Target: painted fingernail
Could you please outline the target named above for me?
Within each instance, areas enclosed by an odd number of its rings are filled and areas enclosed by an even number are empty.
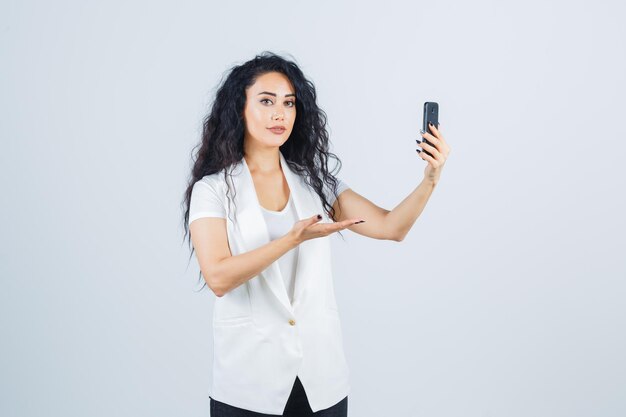
[[[417,144],[421,144],[421,141],[418,139],[416,139]]]
[[[317,219],[322,219],[322,217],[319,213],[317,216]]]
[[[419,154],[421,151],[420,149],[416,149],[416,150]]]
[[[356,222],[353,224],[357,224],[365,222],[365,220],[361,220]]]

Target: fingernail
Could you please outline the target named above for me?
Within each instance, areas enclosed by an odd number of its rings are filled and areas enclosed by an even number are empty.
[[[416,150],[419,154],[421,151],[420,149],[416,149]]]
[[[322,219],[322,217],[319,213],[317,216],[317,219]]]
[[[356,222],[353,224],[357,224],[365,222],[365,220],[361,220]]]
[[[416,139],[417,144],[420,144],[422,142],[418,139]]]

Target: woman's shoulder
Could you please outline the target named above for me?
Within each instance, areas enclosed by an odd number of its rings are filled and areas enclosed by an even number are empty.
[[[210,185],[216,185],[222,181],[223,181],[223,173],[222,171],[211,174],[205,175],[196,182],[201,182]]]
[[[231,175],[236,175],[240,170],[241,161],[231,164],[231,165],[211,174],[205,175],[196,182],[201,183],[212,187],[218,189],[224,187],[226,184],[226,178]]]

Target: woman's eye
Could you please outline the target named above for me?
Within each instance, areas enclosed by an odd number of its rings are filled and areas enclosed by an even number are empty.
[[[273,102],[269,99],[265,98],[260,100],[261,103],[267,102],[271,103]],[[293,101],[288,101],[285,103],[290,104],[290,107],[294,107],[295,106],[295,102]]]

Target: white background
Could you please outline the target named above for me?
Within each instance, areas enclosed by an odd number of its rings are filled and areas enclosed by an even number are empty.
[[[424,101],[439,102],[441,128],[452,149],[440,182],[422,215],[403,242],[372,240],[348,231],[332,238],[335,285],[352,379],[349,408],[351,417],[396,416],[533,417],[622,416],[626,414],[626,297],[624,125],[626,74],[624,5],[617,1],[342,2],[147,2],[108,1],[40,2],[12,0],[0,5],[0,185],[3,197],[0,242],[0,415],[8,416],[207,416],[212,354],[211,315],[214,296],[207,288],[199,293],[198,266],[183,237],[181,204],[191,165],[191,149],[200,141],[200,127],[215,89],[226,70],[267,49],[294,60],[317,87],[319,105],[328,113],[333,150],[344,163],[339,175],[355,191],[390,211],[422,181],[425,163],[415,152]]]

